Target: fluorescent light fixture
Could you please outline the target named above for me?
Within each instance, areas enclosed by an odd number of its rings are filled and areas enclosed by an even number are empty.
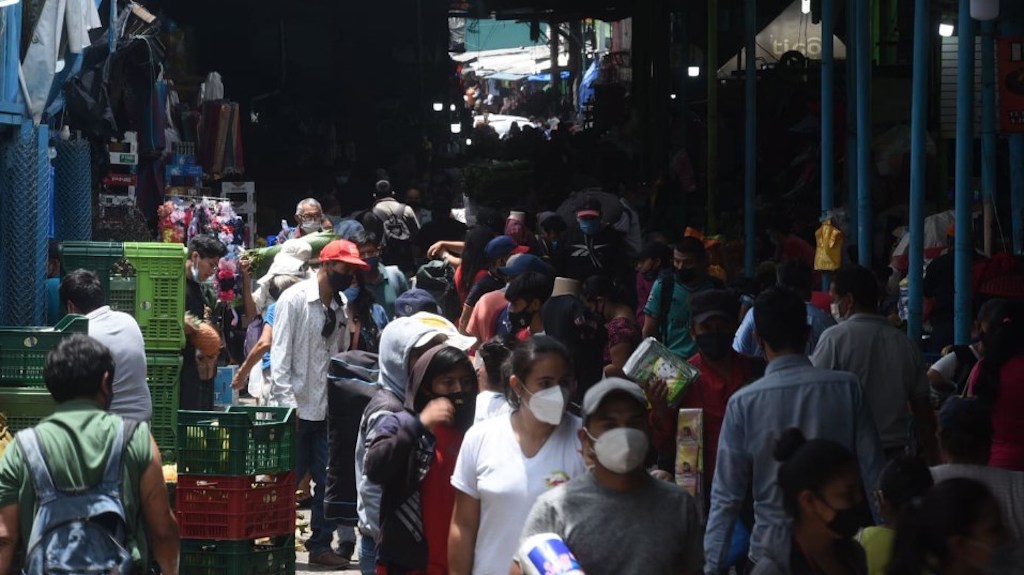
[[[450,125],[450,130],[452,134],[457,134],[461,133],[462,129],[462,127],[461,123],[453,123],[451,124]]]
[[[700,73],[700,67],[698,66],[689,66],[688,69],[688,76],[691,77],[699,77]]]
[[[471,146],[472,144],[472,139],[468,138],[465,141],[466,146]]]
[[[801,0],[801,14],[810,14],[811,10],[811,0]]]
[[[456,106],[455,104],[451,104],[449,108],[451,112],[455,112],[456,110]]]
[[[952,37],[954,30],[954,25],[950,23],[946,22],[940,22],[938,28],[938,32],[941,37]]]
[[[443,103],[439,102],[433,102],[432,107],[433,111],[437,112],[441,112],[443,109]]]
[[[0,0],[0,7],[5,7],[12,6],[17,4],[21,1],[19,0]]]

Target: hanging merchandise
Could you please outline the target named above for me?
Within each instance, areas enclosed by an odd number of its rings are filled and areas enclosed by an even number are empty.
[[[835,271],[841,268],[844,239],[842,230],[834,225],[831,218],[826,218],[815,234],[816,240],[816,246],[814,262],[814,270],[819,271]]]
[[[244,221],[235,212],[231,202],[218,198],[202,197],[198,198],[180,197],[170,197],[157,210],[159,237],[161,241],[187,244],[194,236],[202,234],[214,236],[227,246],[228,252],[221,260],[215,279],[215,286],[219,301],[233,305],[238,303],[239,295],[236,289],[238,285],[238,258],[244,247]]]
[[[240,109],[237,103],[224,100],[203,102],[199,128],[199,161],[205,172],[215,176],[244,173],[244,164],[240,125]]]

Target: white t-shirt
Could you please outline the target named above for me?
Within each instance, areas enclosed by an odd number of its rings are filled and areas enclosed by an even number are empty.
[[[929,370],[933,370],[941,374],[947,380],[951,380],[955,374],[959,364],[956,353],[950,352],[943,356],[930,366]],[[976,359],[980,359],[977,349],[972,345],[970,348]]]
[[[510,413],[511,409],[504,395],[498,392],[486,390],[480,392],[476,400],[474,424],[490,419],[496,416]]]
[[[511,423],[511,414],[495,417],[474,425],[465,435],[451,482],[456,489],[480,500],[481,510],[474,556],[473,575],[506,575],[517,550],[520,535],[530,510],[537,498],[546,491],[586,472],[580,451],[581,447],[576,434],[582,423],[578,417],[567,414],[534,458],[525,458],[517,441]]]

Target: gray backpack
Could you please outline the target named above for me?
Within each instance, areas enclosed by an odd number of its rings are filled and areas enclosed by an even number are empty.
[[[63,575],[130,575],[133,570],[132,556],[127,548],[128,532],[122,500],[122,463],[124,449],[135,430],[137,423],[122,421],[101,481],[95,486],[78,490],[63,491],[56,488],[46,462],[47,458],[34,428],[17,433],[16,439],[29,468],[36,492],[37,506],[22,572],[26,575],[58,574]]]

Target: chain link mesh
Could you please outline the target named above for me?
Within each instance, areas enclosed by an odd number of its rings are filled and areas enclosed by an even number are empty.
[[[50,165],[44,149],[40,150],[40,127],[22,126],[10,137],[1,142],[0,159],[3,168],[0,177],[0,193],[3,197],[0,216],[0,299],[4,300],[0,324],[12,326],[42,325],[44,319],[45,301],[45,281],[49,225],[49,181]]]
[[[92,240],[92,205],[90,144],[86,139],[59,141],[56,146],[57,155],[54,161],[55,173],[55,187],[54,208],[55,238],[59,240],[86,241]]]

